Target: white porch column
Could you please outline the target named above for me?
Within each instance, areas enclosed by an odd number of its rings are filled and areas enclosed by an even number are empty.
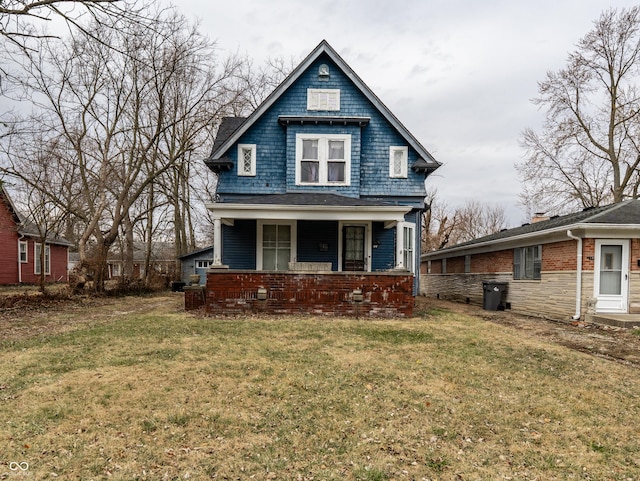
[[[217,217],[214,220],[214,234],[213,257],[213,266],[222,266],[221,258],[222,238],[222,234],[221,219]]]

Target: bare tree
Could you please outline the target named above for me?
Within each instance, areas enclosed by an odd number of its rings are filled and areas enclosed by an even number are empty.
[[[96,290],[103,290],[107,253],[120,234],[122,227],[132,221],[133,206],[149,192],[152,185],[185,160],[196,147],[198,129],[202,130],[211,124],[220,108],[235,97],[226,80],[231,78],[238,64],[233,58],[218,65],[212,45],[189,26],[183,16],[161,12],[156,15],[156,28],[152,31],[141,30],[125,19],[113,18],[107,29],[98,22],[91,28],[114,48],[106,49],[89,37],[79,35],[70,42],[51,44],[44,39],[38,52],[29,56],[26,80],[41,112],[31,118],[31,127],[51,139],[59,139],[56,168],[74,180],[64,189],[54,188],[46,183],[36,183],[31,175],[27,178],[22,167],[29,159],[24,154],[30,137],[20,136],[22,144],[5,149],[9,162],[4,171],[43,191],[59,206],[69,210],[82,224],[78,245],[81,263],[94,269]],[[151,206],[148,211],[139,210],[150,218]]]
[[[507,227],[506,215],[503,207],[496,205],[486,204],[476,201],[467,201],[463,206],[452,210],[443,202],[437,199],[437,192],[432,192],[428,197],[427,203],[431,206],[424,214],[423,221],[422,246],[424,253],[479,238],[497,232]]]
[[[80,20],[85,13],[94,16],[104,13],[108,15],[131,15],[132,10],[130,2],[123,0],[5,0],[0,3],[0,34],[10,42],[22,48],[28,48],[26,41],[30,38],[36,38],[52,35],[44,33],[33,24],[48,22],[55,18],[61,19],[76,27],[84,28]]]
[[[595,206],[610,202],[619,202],[629,197],[637,197],[640,180],[640,101],[637,81],[640,70],[640,6],[627,9],[605,11],[594,24],[594,28],[580,40],[575,51],[569,55],[566,67],[556,72],[548,72],[545,80],[539,83],[539,96],[532,102],[547,109],[546,120],[539,133],[528,127],[523,133],[522,144],[526,151],[526,160],[516,165],[524,187],[520,201],[531,210],[562,212],[580,207]]]

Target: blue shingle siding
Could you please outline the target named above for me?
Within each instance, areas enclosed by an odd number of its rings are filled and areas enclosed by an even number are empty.
[[[408,143],[329,57],[323,54],[305,71],[251,127],[240,139],[238,143],[256,144],[256,177],[237,176],[237,145],[232,146],[226,154],[235,166],[231,170],[220,175],[217,191],[223,195],[228,193],[245,194],[260,194],[292,192],[303,190],[332,191],[349,197],[370,196],[414,196],[422,198],[425,194],[424,175],[415,173],[408,168],[408,179],[389,178],[389,146],[406,146]],[[295,135],[302,132],[325,133],[347,133],[352,135],[351,168],[351,186],[295,186]],[[334,116],[371,118],[367,126],[360,127],[356,126],[300,125],[280,126],[277,117],[282,116]],[[307,88],[328,89],[340,89],[340,111],[307,111]],[[329,80],[319,80],[318,67],[325,62],[330,70]],[[417,152],[409,146],[408,167],[417,159]]]
[[[298,245],[297,246],[297,260],[300,262],[331,262],[333,272],[338,270],[338,221],[304,221],[300,220],[297,224]]]
[[[222,225],[222,238],[223,242],[222,263],[228,266],[232,269],[239,269],[256,270],[256,228],[257,224],[255,220],[236,220],[233,226]]]
[[[378,244],[377,248],[372,249],[371,271],[381,271],[393,269],[395,265],[396,239],[396,228],[385,229],[383,223],[379,222],[374,222],[372,226],[372,240],[373,244]]]

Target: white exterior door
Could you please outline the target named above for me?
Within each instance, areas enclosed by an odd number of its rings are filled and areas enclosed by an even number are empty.
[[[629,264],[629,242],[625,240],[596,240],[594,275],[594,295],[597,300],[596,312],[623,313],[628,313],[628,286]]]

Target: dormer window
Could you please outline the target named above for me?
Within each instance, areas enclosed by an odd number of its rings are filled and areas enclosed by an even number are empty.
[[[238,144],[238,176],[256,176],[256,144]]]
[[[351,135],[329,134],[322,135],[314,134],[296,134],[296,185],[350,185],[350,167]]]
[[[307,89],[307,110],[340,111],[340,89]]]

